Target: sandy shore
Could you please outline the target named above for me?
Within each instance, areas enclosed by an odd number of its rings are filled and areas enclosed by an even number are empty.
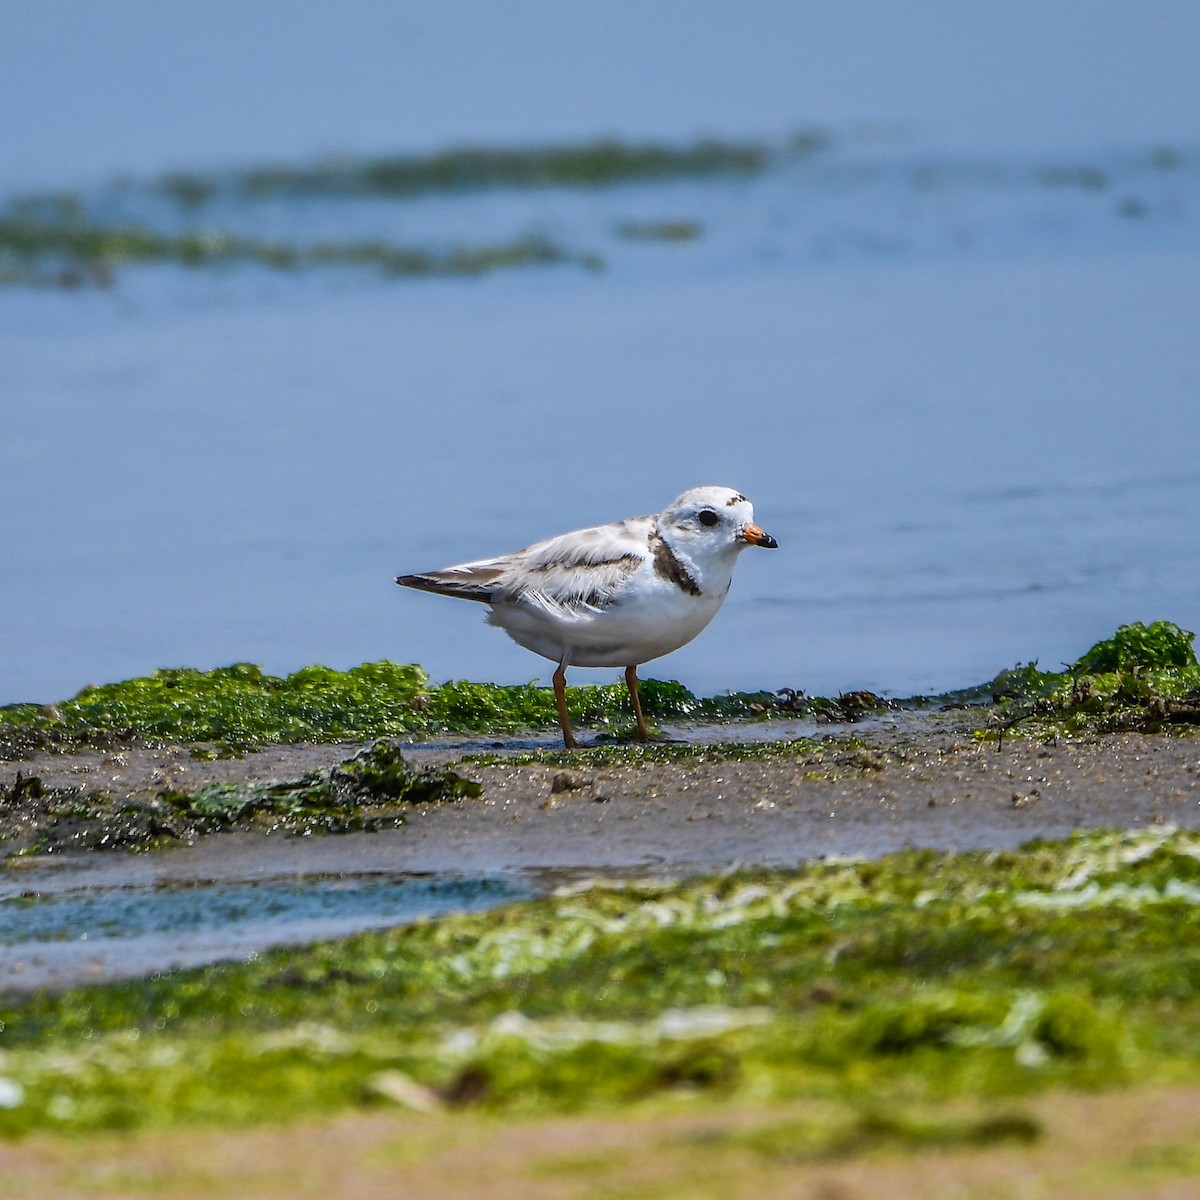
[[[485,787],[480,799],[413,806],[404,827],[374,833],[301,837],[250,832],[212,835],[189,846],[144,855],[94,853],[53,856],[79,882],[119,873],[122,878],[228,879],[308,872],[570,870],[686,873],[755,865],[785,866],[828,855],[876,856],[904,846],[1004,849],[1036,837],[1057,838],[1079,828],[1164,823],[1200,827],[1200,740],[1120,734],[1051,745],[1010,737],[1001,744],[974,741],[960,713],[914,719],[903,716],[831,733],[823,753],[757,759],[711,758],[617,767],[488,764],[457,767]],[[0,784],[10,786],[18,772],[38,775],[46,785],[103,788],[119,797],[144,798],[167,786],[186,790],[217,779],[286,780],[345,758],[359,747],[344,745],[273,747],[237,760],[192,761],[186,748],[50,754],[0,766]],[[456,761],[470,745],[414,744],[409,754],[416,763]],[[10,811],[2,816],[11,833],[22,814]],[[507,744],[510,751],[529,749],[524,742]]]

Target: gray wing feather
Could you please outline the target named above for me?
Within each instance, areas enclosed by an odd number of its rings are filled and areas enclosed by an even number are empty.
[[[648,537],[653,518],[637,518],[617,524],[578,531],[543,541],[510,555],[397,578],[397,584],[492,604],[527,605],[560,615],[602,608],[649,556]]]

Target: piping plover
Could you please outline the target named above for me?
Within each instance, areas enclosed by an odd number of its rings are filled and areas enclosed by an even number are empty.
[[[566,748],[576,747],[565,700],[566,667],[624,667],[639,739],[648,740],[637,688],[636,666],[676,650],[694,638],[712,620],[728,592],[737,554],[750,545],[776,549],[778,542],[754,523],[752,504],[729,487],[705,486],[686,491],[661,513],[567,533],[503,556],[397,577],[400,585],[489,604],[488,622],[505,630],[518,644],[558,664],[552,682]]]

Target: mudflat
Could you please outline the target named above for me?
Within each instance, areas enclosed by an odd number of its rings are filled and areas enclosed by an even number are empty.
[[[121,871],[170,879],[241,877],[295,871],[495,871],[527,869],[688,873],[755,865],[786,866],[825,856],[877,856],[909,845],[942,849],[1009,848],[1034,838],[1061,838],[1078,829],[1165,824],[1200,828],[1200,741],[1184,736],[1109,734],[1046,742],[1021,737],[980,742],[960,713],[915,717],[902,713],[869,725],[834,729],[819,737],[772,743],[709,742],[691,730],[691,744],[635,756],[621,747],[600,748],[571,757],[553,752],[550,741],[489,744],[484,756],[479,742],[412,743],[404,753],[416,765],[446,765],[483,787],[480,797],[406,805],[401,824],[369,833],[300,837],[248,828],[208,836],[151,855],[121,856]],[[0,786],[11,789],[18,775],[37,776],[46,789],[73,787],[106,793],[114,808],[151,798],[166,787],[185,791],[216,782],[259,784],[289,780],[349,758],[363,743],[267,747],[235,759],[199,761],[183,746],[40,754],[0,766]],[[0,808],[0,832],[11,851],[41,835],[44,849],[71,856],[81,870],[110,873],[114,856],[72,854],[71,825],[60,817],[40,819],[33,802]]]

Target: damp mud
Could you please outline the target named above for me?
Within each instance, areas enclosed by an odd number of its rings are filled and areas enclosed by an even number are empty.
[[[1126,733],[1045,742],[1013,736],[997,741],[980,740],[964,715],[897,713],[863,725],[835,727],[806,724],[751,727],[755,733],[776,732],[776,740],[705,741],[729,727],[672,729],[688,740],[651,747],[601,746],[567,755],[549,734],[501,743],[456,737],[406,743],[403,755],[418,769],[446,768],[479,788],[479,794],[409,805],[392,827],[334,837],[295,836],[285,829],[232,828],[213,838],[157,842],[154,854],[131,857],[193,873],[204,860],[296,864],[297,873],[351,869],[608,869],[720,870],[737,864],[780,865],[833,855],[872,856],[908,845],[969,848],[1012,846],[1034,836],[1062,836],[1075,829],[1156,823],[1200,826],[1200,744],[1193,738]],[[254,788],[333,768],[362,749],[356,744],[269,747],[231,760],[195,760],[185,746],[47,754],[0,766],[0,787],[33,776],[47,789],[99,788],[118,810],[151,801],[165,785],[180,793],[224,784]],[[23,813],[4,811],[10,873],[43,861],[99,862],[74,842],[69,821],[40,830],[38,840],[21,841]]]
[[[326,836],[252,824],[209,835],[158,840],[151,852],[83,850],[78,817],[30,830],[28,812],[2,811],[9,855],[1,872],[0,989],[52,986],[251,954],[262,948],[404,921],[452,908],[501,903],[571,879],[620,876],[675,878],[754,867],[791,868],[812,860],[873,858],[912,846],[943,850],[1010,849],[1037,838],[1062,838],[1081,828],[1200,827],[1200,743],[1190,737],[1122,733],[1047,742],[1017,737],[985,741],[974,735],[978,712],[892,713],[852,727],[774,722],[745,728],[776,740],[728,742],[729,726],[672,728],[684,740],[655,747],[603,746],[566,756],[547,734],[498,744],[462,736],[405,743],[404,756],[416,771],[447,771],[475,787],[443,800],[408,804],[371,830]],[[0,787],[34,775],[48,791],[86,785],[109,795],[114,821],[153,802],[165,785],[177,793],[222,786],[256,788],[333,770],[363,748],[355,744],[275,746],[216,761],[192,758],[186,746],[46,753],[0,767]]]

